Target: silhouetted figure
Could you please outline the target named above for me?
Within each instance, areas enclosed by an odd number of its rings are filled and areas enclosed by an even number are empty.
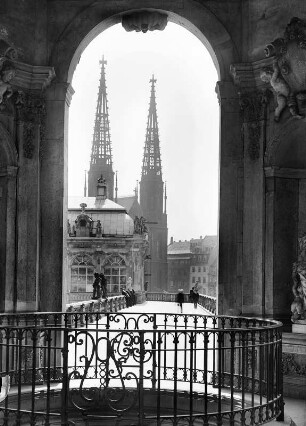
[[[197,306],[199,298],[199,294],[197,288],[194,287],[193,290],[193,298],[194,308],[197,308]]]
[[[107,282],[106,278],[102,272],[99,276],[100,278],[101,294],[103,299],[106,299],[107,297]]]
[[[184,295],[183,290],[184,289],[179,289],[176,297],[176,301],[181,310],[181,314],[183,311]]]
[[[132,306],[131,303],[131,297],[128,291],[124,289],[122,289],[122,295],[126,296],[125,297],[126,302],[126,306],[128,307]]]
[[[93,284],[93,294],[92,299],[98,299],[100,297],[101,293],[100,282],[100,278],[98,273],[94,273],[94,277],[95,277]]]

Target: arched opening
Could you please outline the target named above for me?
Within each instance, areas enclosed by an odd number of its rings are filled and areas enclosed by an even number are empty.
[[[151,285],[150,278],[155,259],[147,267],[145,280],[150,290],[175,292],[182,286],[187,293],[197,282],[201,291],[211,296],[216,296],[218,168],[218,106],[215,86],[218,76],[211,57],[202,44],[192,33],[199,33],[193,28],[192,32],[170,22],[166,31],[142,35],[142,42],[137,44],[136,33],[127,33],[118,25],[104,32],[91,43],[80,60],[72,82],[75,92],[70,109],[69,139],[74,143],[69,143],[70,194],[82,195],[84,186],[84,173],[78,173],[89,168],[88,164],[92,147],[92,132],[97,102],[98,85],[101,70],[97,63],[103,58],[107,60],[106,73],[107,94],[110,107],[109,119],[112,130],[111,141],[115,166],[119,171],[119,188],[123,186],[123,194],[131,193],[140,177],[143,160],[144,133],[147,126],[147,103],[150,95],[148,82],[153,72],[158,82],[156,86],[157,110],[161,144],[163,177],[167,182],[167,206],[169,238],[174,235],[177,244],[185,243],[189,246],[187,258],[184,249],[168,270],[173,276],[158,287]],[[167,233],[164,245],[160,234],[153,237],[157,256],[166,255],[167,247]],[[162,282],[163,276],[159,274],[156,281]],[[162,194],[162,210],[166,207]],[[144,50],[141,57],[139,51],[139,45]],[[151,192],[148,202],[153,200]],[[126,70],[122,76],[122,66]],[[128,50],[131,44],[134,50]],[[154,45],[156,51],[151,52]],[[88,68],[91,72],[89,79]],[[142,86],[140,91],[137,86]]]

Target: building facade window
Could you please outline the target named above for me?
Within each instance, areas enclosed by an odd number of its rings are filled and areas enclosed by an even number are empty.
[[[126,272],[126,265],[123,258],[117,255],[113,255],[108,258],[107,259],[104,264],[104,274],[106,278],[107,282],[107,289],[109,293],[121,294],[122,290],[126,288],[126,279],[127,281]]]
[[[195,267],[193,265],[192,270],[192,272],[195,272]]]
[[[192,283],[195,283],[195,277],[192,277]]]
[[[92,292],[93,290],[92,286],[94,278],[94,268],[91,257],[87,255],[77,255],[73,260],[71,267],[71,292]]]
[[[201,272],[201,268],[202,267],[198,266],[198,272]]]

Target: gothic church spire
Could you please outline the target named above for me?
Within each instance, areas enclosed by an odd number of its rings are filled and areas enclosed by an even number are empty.
[[[153,75],[150,81],[151,85],[151,93],[149,111],[147,125],[146,138],[144,152],[142,171],[142,176],[162,176],[161,161],[160,152],[159,135],[158,128],[157,113],[155,93],[155,86],[156,80]]]
[[[96,196],[97,181],[102,174],[106,181],[108,194],[107,195],[108,198],[113,199],[114,185],[114,174],[112,166],[112,152],[110,136],[109,117],[107,97],[105,71],[105,66],[107,63],[103,56],[100,62],[101,68],[101,72],[95,119],[91,153],[90,168],[88,175],[88,196]]]

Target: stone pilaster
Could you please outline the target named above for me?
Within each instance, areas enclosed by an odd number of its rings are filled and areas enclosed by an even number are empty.
[[[231,65],[231,73],[240,98],[241,118],[242,122],[241,131],[241,136],[243,144],[243,233],[242,290],[242,314],[247,315],[265,315],[265,270],[264,266],[266,253],[265,240],[266,225],[265,204],[265,189],[264,158],[266,146],[267,106],[271,95],[260,78],[260,70],[271,63],[271,58],[251,63],[235,64]]]
[[[244,205],[243,209],[244,213],[243,222],[243,307],[242,311],[244,315],[264,315],[265,311],[264,307],[265,291],[264,287],[265,277],[264,261],[265,255],[265,221],[264,172],[263,168],[264,164],[265,141],[266,137],[266,116],[268,97],[265,92],[259,91],[240,93],[240,102],[243,120],[242,129],[242,135],[244,147]]]
[[[241,285],[242,269],[242,226],[243,180],[243,149],[240,132],[241,128],[239,98],[234,86],[232,82],[223,81],[217,83],[216,89],[218,96],[221,110],[220,115],[221,119],[220,126],[220,189],[219,222],[219,249],[218,310],[218,314],[240,314],[242,301],[241,299],[242,291]]]
[[[16,271],[15,267],[16,263],[15,227],[16,225],[16,180],[18,167],[12,166],[8,166],[0,169],[0,182],[3,178],[6,182],[5,186],[1,186],[1,191],[0,198],[5,198],[6,204],[6,221],[5,219],[6,225],[5,240],[5,265],[3,265],[5,273],[1,278],[3,281],[1,284],[1,292],[2,296],[1,305],[1,310],[7,312],[11,312],[14,310],[15,280]]]
[[[45,107],[44,99],[41,93],[24,92],[19,91],[16,99],[17,115],[17,138],[19,157],[18,190],[17,197],[18,201],[17,218],[17,264],[16,307],[16,311],[34,311],[38,309],[38,303],[39,261],[40,221],[40,196],[39,192],[40,182],[40,161],[41,129],[44,125]]]
[[[72,92],[70,84],[65,83],[56,83],[46,90],[46,123],[41,160],[40,196],[41,204],[41,236],[40,259],[40,277],[39,310],[44,311],[59,311],[64,309],[67,290],[64,269],[63,258],[66,253],[66,222],[67,198],[67,161],[68,157],[67,146],[68,108]]]
[[[4,121],[10,130],[11,144],[16,150],[16,160],[18,167],[18,173],[16,177],[16,167],[10,168],[7,179],[6,191],[7,213],[7,241],[5,275],[5,302],[3,307],[4,311],[34,311],[38,309],[40,221],[40,160],[41,140],[43,133],[45,112],[44,95],[44,90],[50,83],[54,75],[54,68],[25,64],[17,61],[15,57],[10,61],[16,72],[11,82],[13,94],[9,99],[5,98],[1,106]]]

